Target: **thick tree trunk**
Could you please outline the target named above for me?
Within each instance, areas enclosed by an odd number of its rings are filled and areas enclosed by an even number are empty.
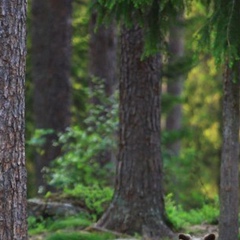
[[[53,129],[55,134],[48,134],[44,148],[44,154],[36,156],[36,169],[37,185],[38,187],[42,186],[47,187],[47,186],[43,178],[42,169],[49,166],[50,162],[61,154],[61,147],[53,147],[52,143],[56,139],[56,133],[64,131],[70,124],[70,79],[71,37],[71,14],[72,10],[71,5],[71,0],[32,0],[32,75],[34,83],[34,111],[36,128],[45,129]]]
[[[25,162],[24,116],[25,106],[24,94],[25,74],[26,38],[26,1],[9,0],[0,2],[0,13],[1,31],[0,44],[1,48],[0,55],[0,141],[0,239],[5,240],[22,240],[27,239],[26,186],[27,176]]]
[[[159,72],[160,66],[160,56],[153,56],[141,61],[141,56],[143,49],[143,39],[142,30],[136,26],[130,30],[123,28],[121,39],[121,58],[120,81],[120,135],[119,156],[117,166],[117,173],[114,198],[111,204],[106,212],[96,225],[117,231],[129,233],[139,233],[146,234],[148,237],[157,235],[161,238],[171,235],[171,232],[165,224],[162,177],[162,163],[160,151],[160,76]]]
[[[239,181],[238,177],[239,165],[239,81],[239,67],[237,73],[232,69],[228,67],[228,63],[227,62],[224,77],[224,84],[223,107],[223,140],[221,162],[220,190],[220,209],[219,232],[219,240],[234,240],[238,239],[238,201]]]

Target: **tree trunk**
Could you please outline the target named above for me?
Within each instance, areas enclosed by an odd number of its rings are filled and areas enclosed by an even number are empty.
[[[0,2],[0,13],[1,31],[0,44],[1,48],[0,55],[0,132],[0,220],[0,239],[5,240],[22,240],[27,239],[26,188],[27,175],[26,171],[25,160],[24,118],[25,106],[24,94],[25,74],[26,40],[26,1],[9,0]]]
[[[61,154],[61,147],[53,147],[52,143],[56,138],[56,133],[63,132],[70,124],[70,100],[71,92],[70,79],[71,37],[71,14],[72,10],[71,5],[71,0],[32,0],[32,75],[34,83],[34,111],[36,128],[45,129],[53,129],[55,133],[47,135],[46,142],[43,148],[44,152],[42,155],[37,155],[36,160],[36,169],[37,185],[38,187],[42,186],[48,188],[43,178],[42,169],[49,166],[50,162]]]
[[[154,56],[141,60],[141,56],[143,49],[143,36],[142,31],[139,27],[135,26],[131,30],[123,28],[121,36],[121,53],[120,86],[120,136],[119,155],[117,167],[117,172],[114,197],[111,204],[106,212],[98,222],[97,226],[103,227],[117,231],[133,234],[137,232],[150,237],[158,236],[162,238],[167,236],[171,236],[171,232],[164,222],[165,222],[162,176],[162,163],[160,151],[160,76],[159,72],[160,66],[160,55]]]
[[[224,84],[223,107],[223,140],[221,161],[220,192],[220,206],[219,239],[222,240],[234,240],[238,239],[238,199],[239,181],[238,177],[239,165],[239,78],[240,76],[238,67],[237,73],[229,67],[227,62],[224,77]]]

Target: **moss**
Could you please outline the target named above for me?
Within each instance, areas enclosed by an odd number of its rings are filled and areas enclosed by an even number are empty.
[[[112,236],[108,234],[103,234],[89,233],[75,232],[69,233],[63,232],[60,232],[53,234],[49,236],[46,240],[109,240],[114,239],[113,236]]]

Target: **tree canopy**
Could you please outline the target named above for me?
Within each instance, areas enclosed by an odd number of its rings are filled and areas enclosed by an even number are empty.
[[[176,18],[172,17],[178,13],[183,11],[185,6],[190,6],[190,0],[166,0],[162,1],[156,0],[131,0],[127,1],[117,0],[113,1],[109,0],[101,0],[97,1],[94,1],[91,8],[97,9],[98,13],[98,23],[108,23],[115,19],[119,22],[124,23],[128,27],[130,27],[137,23],[144,31],[145,41],[144,55],[149,55],[153,54],[157,52],[163,48],[164,37],[168,30],[171,23]]]
[[[205,5],[208,11],[208,16],[205,24],[199,32],[199,41],[201,50],[207,46],[208,48],[219,63],[223,62],[227,59],[231,65],[234,61],[239,60],[240,53],[239,51],[240,41],[239,28],[240,16],[239,12],[240,6],[240,2],[233,0],[213,0],[205,2]]]

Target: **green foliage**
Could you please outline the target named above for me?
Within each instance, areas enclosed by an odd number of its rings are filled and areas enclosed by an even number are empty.
[[[204,49],[207,45],[210,50],[218,62],[224,62],[227,60],[231,66],[234,62],[239,60],[239,49],[240,45],[239,30],[240,15],[239,14],[240,2],[233,0],[211,0],[212,4],[207,6],[209,10],[209,15],[208,20],[202,28],[197,36],[197,41],[200,45],[201,49]]]
[[[87,111],[88,115],[85,119],[84,122],[88,132],[96,132],[103,136],[112,136],[117,129],[118,123],[118,90],[111,96],[106,96],[105,89],[104,80],[100,79],[96,77],[91,77],[91,82],[94,87],[88,90],[88,100],[97,102],[93,104],[91,103],[87,105]],[[112,142],[115,139],[111,139]]]
[[[65,229],[66,229],[84,228],[91,225],[93,223],[90,220],[81,216],[78,217],[70,217],[65,219],[61,219],[53,222],[48,228],[49,231],[53,231]]]
[[[163,93],[162,96],[161,100],[162,114],[166,114],[169,113],[176,104],[180,104],[184,102],[183,101],[184,99],[180,96],[172,96],[172,95],[167,93]],[[166,137],[167,137],[167,135],[163,136]]]
[[[192,209],[189,211],[184,211],[181,205],[176,205],[172,198],[172,194],[169,194],[165,199],[166,212],[169,219],[177,230],[179,230],[187,226],[191,225],[202,224],[202,223],[215,224],[218,222],[219,212],[219,203],[216,199],[213,203],[209,204],[205,204],[200,208],[196,209]]]
[[[174,98],[169,95],[164,94],[162,104],[163,118],[173,105],[178,103],[182,104],[183,120],[181,129],[177,131],[162,131],[162,150],[164,166],[164,170],[165,188],[167,193],[173,193],[173,198],[177,204],[181,204],[185,210],[202,206],[206,199],[213,199],[218,193],[218,187],[219,171],[215,170],[219,168],[219,159],[221,148],[221,124],[218,119],[221,119],[221,109],[222,85],[219,71],[218,73],[213,59],[206,56],[198,65],[191,69],[185,81],[183,93],[181,98]],[[181,151],[178,157],[168,150],[168,145],[176,141],[181,140]]]
[[[165,77],[169,80],[168,81],[174,82],[175,78],[179,76],[183,76],[187,75],[189,71],[199,63],[199,60],[194,59],[192,50],[187,56],[186,53],[184,57],[180,57],[170,64],[168,63],[163,66],[163,77]],[[170,56],[173,57],[175,56]]]
[[[54,220],[50,218],[40,219],[36,219],[36,218],[32,216],[28,217],[28,227],[29,233],[30,235],[34,235],[46,232],[51,232],[59,230],[67,230],[82,229],[91,225],[92,223],[87,215],[82,214],[78,216],[67,217],[63,219],[56,219]]]
[[[28,230],[31,235],[33,235],[45,232],[47,229],[47,225],[52,221],[50,220],[49,219],[44,221],[43,219],[36,219],[35,217],[31,216],[29,217],[28,218]]]
[[[96,217],[98,217],[103,214],[103,213],[106,208],[106,207],[110,202],[112,198],[113,194],[113,189],[109,187],[99,187],[98,185],[88,186],[83,186],[82,184],[78,184],[74,189],[65,189],[64,191],[68,196],[76,198],[83,201],[88,209],[91,213],[93,215],[91,215],[96,221]]]
[[[60,232],[58,233],[52,234],[51,236],[47,237],[47,239],[45,240],[110,240],[115,238],[113,236],[109,234],[91,233],[72,232],[70,233],[64,232]]]
[[[106,137],[102,136],[95,132],[89,133],[77,126],[74,127],[70,128],[64,133],[59,135],[59,140],[58,144],[62,144],[62,148],[65,153],[64,155],[58,158],[53,162],[52,166],[49,170],[48,177],[50,184],[58,188],[71,188],[75,186],[80,183],[86,185],[90,185],[95,183],[106,184],[106,177],[111,167],[110,165],[100,168],[100,164],[96,160],[97,155],[102,151],[111,146],[112,142]]]
[[[187,209],[201,206],[205,199],[205,194],[206,194],[202,188],[201,181],[201,174],[198,174],[198,166],[195,161],[197,153],[194,149],[187,148],[181,151],[180,156],[176,156],[169,152],[164,148],[163,151],[164,162],[165,184],[166,191],[169,193],[173,193],[173,198],[179,205],[180,203]],[[178,186],[176,189],[176,185]]]
[[[189,73],[187,81],[185,82],[184,93],[185,103],[183,104],[184,118],[184,124],[188,129],[190,134],[182,140],[182,148],[193,149],[196,153],[192,163],[194,167],[192,171],[189,169],[193,177],[195,176],[193,183],[199,183],[195,185],[196,191],[200,191],[208,198],[212,198],[218,193],[218,187],[219,171],[215,171],[219,168],[219,160],[220,156],[222,139],[221,136],[221,122],[218,120],[221,119],[221,111],[222,89],[221,72],[217,72],[214,62],[212,58],[205,58],[203,62],[196,67]],[[187,167],[185,164],[183,168]]]
[[[71,110],[73,115],[72,120],[73,124],[80,124],[86,116],[86,105],[88,97],[88,93],[87,93],[86,89],[88,85],[88,58],[89,50],[88,52],[89,46],[89,31],[88,26],[89,14],[87,10],[87,1],[83,0],[84,1],[73,1],[72,26],[72,48],[71,71],[72,95],[72,103]]]
[[[47,135],[55,133],[53,129],[36,129],[33,134],[32,138],[28,141],[27,142],[28,145],[33,146],[38,153],[39,154],[44,154],[43,146],[46,142],[46,139]]]
[[[72,94],[72,104],[71,108],[72,116],[72,121],[75,125],[75,123],[81,124],[83,118],[86,117],[86,109],[85,104],[87,97],[86,89],[88,76],[88,64],[87,60],[88,56],[88,42],[89,38],[88,31],[88,21],[89,15],[87,9],[87,1],[83,0],[84,1],[73,1],[72,28],[72,51],[71,72]],[[27,43],[27,48],[28,52],[27,56],[26,79],[26,137],[27,141],[30,139],[35,138],[34,133],[35,135],[36,126],[34,125],[33,102],[33,83],[31,73],[32,67],[31,34],[28,34]],[[35,151],[41,151],[39,144],[36,149],[35,143],[26,145],[26,152],[28,175],[29,180],[28,183],[28,195],[31,196],[35,195],[36,191],[33,183],[35,180],[34,164]],[[31,29],[31,1],[29,1],[28,8],[28,13],[29,11],[27,22],[29,29]]]
[[[96,184],[102,186],[108,184],[114,172],[113,167],[113,163],[106,161],[101,153],[108,151],[113,151],[116,147],[115,133],[117,129],[118,121],[118,113],[117,96],[114,96],[107,98],[104,92],[104,84],[98,79],[92,80],[95,81],[96,91],[88,93],[90,99],[94,98],[98,100],[98,104],[86,104],[89,115],[84,121],[84,127],[80,126],[73,126],[67,129],[66,132],[59,134],[58,142],[55,143],[58,144],[62,147],[64,154],[53,162],[52,166],[49,170],[47,176],[50,184],[58,188],[70,189],[81,183],[83,185],[87,186]],[[102,164],[102,162],[107,162],[107,164]]]
[[[174,21],[175,17],[179,12],[183,12],[184,6],[187,6],[192,0],[166,0],[162,1],[154,0],[131,0],[127,1],[117,0],[114,1],[110,0],[94,0],[90,8],[97,10],[98,14],[98,24],[108,23],[115,19],[119,22],[124,23],[127,27],[131,27],[136,24],[140,25],[143,29],[145,34],[145,48],[144,55],[148,56],[157,52],[163,47],[164,38],[168,30],[170,24]]]

